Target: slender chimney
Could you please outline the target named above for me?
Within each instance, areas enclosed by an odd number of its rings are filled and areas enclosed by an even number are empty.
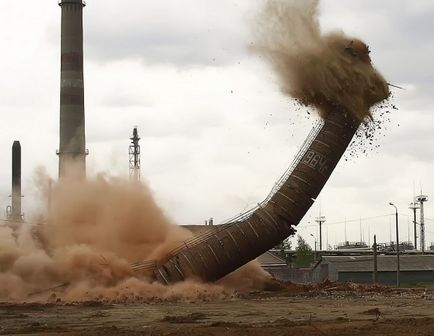
[[[76,177],[85,177],[86,173],[86,155],[85,132],[84,99],[83,70],[83,9],[85,2],[81,0],[59,0],[59,5],[62,11],[61,26],[61,74],[60,97],[60,144],[58,152],[59,158],[59,178],[72,174]]]
[[[22,222],[21,201],[21,147],[19,141],[14,141],[12,148],[12,197],[11,220],[15,222]]]

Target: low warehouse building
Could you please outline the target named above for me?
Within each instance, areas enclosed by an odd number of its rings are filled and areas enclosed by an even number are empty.
[[[269,273],[275,278],[280,280],[285,281],[289,280],[290,276],[290,269],[287,264],[285,260],[279,257],[268,251],[256,258],[262,268]]]
[[[357,283],[373,283],[374,260],[372,255],[366,255],[364,256],[323,256],[322,258],[312,270],[312,282],[321,282],[326,280],[344,282],[349,281]],[[434,283],[434,255],[400,255],[400,282],[403,284],[429,283]],[[393,255],[378,255],[377,262],[377,283],[384,284],[392,285],[396,283],[397,258]]]

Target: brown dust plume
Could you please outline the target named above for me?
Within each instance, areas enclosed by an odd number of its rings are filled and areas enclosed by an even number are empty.
[[[316,107],[321,117],[325,117],[330,111],[339,110],[344,113],[349,113],[358,121],[365,121],[371,117],[370,112],[371,107],[389,96],[388,84],[378,71],[372,66],[369,49],[367,45],[359,39],[349,37],[340,31],[324,34],[321,31],[318,19],[319,13],[319,0],[267,0],[257,20],[255,50],[265,57],[269,61],[277,76],[282,92],[296,99],[302,104]]]
[[[204,284],[192,279],[172,286],[165,286],[154,282],[149,273],[133,273],[130,263],[145,260],[162,261],[170,251],[192,236],[190,232],[173,223],[156,203],[150,190],[146,184],[100,175],[95,178],[80,180],[65,178],[53,185],[51,196],[51,207],[46,214],[38,216],[40,224],[35,225],[23,224],[18,231],[11,227],[6,226],[0,227],[0,301],[35,301],[58,300],[62,302],[89,300],[100,300],[108,302],[145,302],[151,300],[188,300],[226,298],[231,296],[236,289],[229,280],[227,284]],[[253,264],[238,272],[246,287],[259,286],[262,278],[265,282],[269,277],[257,271],[257,266]],[[35,175],[35,184],[41,192],[41,199],[48,199],[49,178],[39,169]]]

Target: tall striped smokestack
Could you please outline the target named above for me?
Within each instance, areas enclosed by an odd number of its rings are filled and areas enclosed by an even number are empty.
[[[85,177],[86,173],[86,155],[85,132],[84,99],[83,70],[83,9],[85,2],[81,0],[59,0],[59,5],[62,11],[61,24],[61,67],[60,112],[60,144],[58,152],[59,158],[59,177],[61,178],[67,175],[72,175],[76,177]]]

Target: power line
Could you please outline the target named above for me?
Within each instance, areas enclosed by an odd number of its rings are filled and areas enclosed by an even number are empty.
[[[329,222],[326,224],[324,225],[330,225],[343,224],[351,222],[358,222],[361,220],[365,220],[363,221],[369,220],[386,217],[394,215],[395,214],[386,214],[384,215],[375,216],[369,217],[365,217],[354,219],[347,220],[334,222]],[[299,227],[307,228],[308,227],[315,227],[318,225],[313,224],[307,225],[303,225],[303,223],[301,223]]]

